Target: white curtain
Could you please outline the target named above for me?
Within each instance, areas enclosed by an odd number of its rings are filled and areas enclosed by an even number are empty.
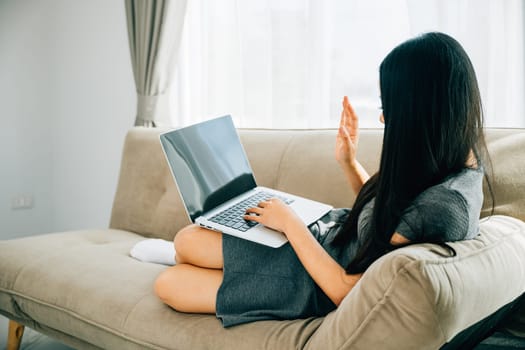
[[[336,127],[340,116],[342,95],[348,95],[360,116],[362,127],[382,126],[378,121],[379,112],[378,66],[386,54],[397,44],[419,33],[436,30],[448,33],[460,41],[469,54],[474,64],[480,84],[488,126],[525,127],[524,44],[523,2],[519,0],[494,1],[490,0],[224,0],[211,1],[193,0],[188,3],[186,22],[183,35],[180,60],[175,75],[174,89],[171,95],[172,125],[181,126],[224,114],[232,114],[238,127],[292,128]]]
[[[131,58],[137,94],[137,113],[135,122],[136,126],[152,127],[171,124],[170,100],[170,87],[177,62],[186,10],[187,0],[125,0],[125,5]]]

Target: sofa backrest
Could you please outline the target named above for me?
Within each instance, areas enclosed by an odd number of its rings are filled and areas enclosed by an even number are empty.
[[[492,181],[495,201],[494,213],[504,215],[515,217],[525,221],[525,129],[487,129],[486,134],[488,148],[490,155],[493,171]],[[481,215],[483,217],[490,215],[492,207],[486,184],[485,183],[484,190],[485,200]]]
[[[355,198],[334,158],[334,150],[336,130],[274,130],[240,129],[240,136],[259,185],[278,189],[331,204],[335,207],[351,207]],[[186,213],[160,146],[159,135],[164,129],[135,127],[129,131],[125,141],[118,184],[113,205],[110,227],[135,232],[148,237],[156,237],[171,240],[178,230],[189,223]],[[495,213],[512,216],[525,220],[525,129],[487,129],[486,134],[494,169],[493,186],[496,202]],[[377,171],[381,149],[383,133],[381,129],[363,129],[360,135],[358,159],[370,173]],[[485,201],[482,216],[490,214],[491,202],[485,188]]]

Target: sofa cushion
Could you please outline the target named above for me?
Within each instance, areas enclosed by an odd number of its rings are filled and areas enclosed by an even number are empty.
[[[414,245],[399,249],[384,256],[373,264],[335,312],[329,314],[306,346],[307,349],[327,348],[332,349],[368,349],[377,348],[400,349],[437,349],[463,330],[490,315],[517,298],[525,291],[525,265],[522,260],[525,255],[525,222],[509,217],[495,216],[480,223],[480,234],[473,240],[450,243],[458,255],[451,258],[445,249],[431,244]]]
[[[52,335],[77,348],[130,349],[231,349],[235,348],[258,349],[301,348],[321,323],[323,319],[310,319],[285,322],[268,321],[244,325],[226,331],[214,315],[199,315],[178,313],[166,306],[154,295],[153,284],[157,276],[167,266],[140,262],[127,255],[132,246],[145,237],[119,230],[94,230],[44,235],[0,242],[0,313],[40,331]]]

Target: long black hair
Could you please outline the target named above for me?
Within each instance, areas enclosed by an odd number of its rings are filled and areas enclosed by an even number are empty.
[[[380,65],[380,85],[382,106],[385,123],[382,150],[379,169],[364,185],[358,195],[349,216],[334,240],[334,244],[343,245],[357,235],[358,217],[366,203],[375,198],[375,202],[369,228],[371,232],[353,259],[346,268],[347,273],[361,273],[379,257],[396,248],[390,242],[403,212],[419,194],[428,188],[441,182],[448,176],[464,169],[472,150],[478,162],[485,165],[488,158],[483,131],[483,117],[480,93],[473,66],[465,51],[457,41],[446,34],[433,32],[424,34],[403,43],[392,50]]]

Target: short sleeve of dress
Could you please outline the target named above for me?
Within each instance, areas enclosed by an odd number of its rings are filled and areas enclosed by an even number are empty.
[[[452,241],[462,240],[467,236],[469,228],[469,211],[465,198],[457,191],[449,188],[437,187],[429,189],[415,199],[414,203],[405,210],[396,231],[409,240],[413,242]]]

